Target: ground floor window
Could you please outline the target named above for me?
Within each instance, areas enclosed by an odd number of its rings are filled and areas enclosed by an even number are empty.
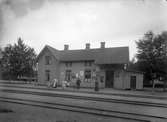
[[[50,72],[51,71],[47,70],[46,69],[45,74],[46,81],[50,81]]]
[[[85,77],[85,81],[89,81],[91,78],[91,70],[85,70],[85,74],[84,72]]]
[[[65,80],[68,81],[72,80],[71,79],[71,75],[72,76],[71,70],[66,70],[65,76]]]

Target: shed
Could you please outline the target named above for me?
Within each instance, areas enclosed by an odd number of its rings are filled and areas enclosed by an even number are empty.
[[[120,71],[116,71],[115,74],[114,79],[115,77],[114,81],[115,80],[114,84],[114,88],[123,89],[143,89],[143,77],[144,73],[139,71],[126,70],[122,70]]]

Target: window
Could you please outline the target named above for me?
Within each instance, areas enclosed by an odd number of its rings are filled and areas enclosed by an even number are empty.
[[[87,66],[87,61],[85,61],[84,64],[84,66]]]
[[[49,56],[45,56],[45,63],[46,65],[50,65],[51,63],[51,57]]]
[[[71,70],[66,70],[65,79],[66,81],[70,81],[71,79]]]
[[[67,62],[65,63],[66,67],[72,67],[72,62]]]
[[[85,76],[85,79],[91,79],[91,70],[85,70],[85,74],[84,72]]]
[[[47,70],[46,69],[45,74],[46,81],[50,81],[50,72],[51,71]]]
[[[92,62],[88,62],[88,66],[92,66]]]
[[[85,64],[83,65],[88,66],[92,66],[92,62],[90,61],[85,61]]]

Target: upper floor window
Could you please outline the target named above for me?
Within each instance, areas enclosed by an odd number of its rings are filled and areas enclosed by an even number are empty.
[[[49,56],[45,56],[45,63],[46,65],[50,65],[51,63],[51,57]]]
[[[92,66],[92,62],[90,61],[85,61],[85,64],[83,65],[88,66]]]
[[[72,67],[72,62],[67,62],[65,63],[66,67]]]

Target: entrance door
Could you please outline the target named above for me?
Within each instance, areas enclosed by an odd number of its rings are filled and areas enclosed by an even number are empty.
[[[105,87],[108,88],[113,88],[114,76],[114,71],[106,71],[106,78]]]
[[[131,76],[130,81],[130,88],[132,89],[136,89],[136,76]]]
[[[65,77],[66,82],[67,81],[71,81],[71,70],[66,70]]]

